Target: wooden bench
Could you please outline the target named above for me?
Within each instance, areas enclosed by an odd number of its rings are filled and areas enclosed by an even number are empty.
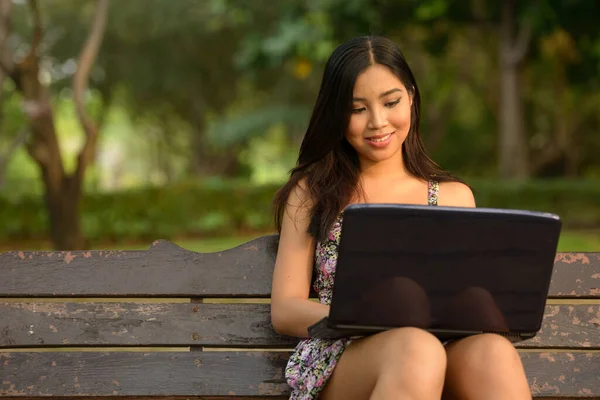
[[[286,361],[297,339],[279,336],[271,329],[268,300],[277,244],[277,236],[265,236],[230,250],[206,254],[190,252],[165,241],[157,241],[146,251],[16,252],[0,254],[0,395],[7,398],[66,397],[198,398],[213,397],[284,397],[290,393],[283,374]],[[558,254],[542,331],[536,338],[518,345],[535,398],[600,398],[600,253]]]

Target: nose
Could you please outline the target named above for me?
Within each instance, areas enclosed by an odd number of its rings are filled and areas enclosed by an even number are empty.
[[[387,115],[385,110],[379,107],[372,109],[367,126],[370,130],[378,130],[383,128],[387,126]]]

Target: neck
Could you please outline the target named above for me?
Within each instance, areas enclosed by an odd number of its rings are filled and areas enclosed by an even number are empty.
[[[360,159],[360,168],[362,179],[375,180],[392,180],[405,179],[410,175],[406,169],[403,160],[402,153],[400,150],[395,156],[383,161],[376,162]]]

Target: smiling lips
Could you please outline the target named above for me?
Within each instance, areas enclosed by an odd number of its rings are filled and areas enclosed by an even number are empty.
[[[392,136],[395,132],[391,132],[391,133],[380,135],[375,135],[364,139],[368,142],[368,143],[375,147],[384,147],[388,145],[391,140]]]

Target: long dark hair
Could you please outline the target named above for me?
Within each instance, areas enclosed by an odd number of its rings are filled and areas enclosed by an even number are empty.
[[[354,85],[358,75],[371,65],[378,64],[385,66],[402,82],[412,97],[411,124],[408,135],[402,147],[403,160],[407,172],[415,177],[425,180],[434,179],[441,182],[461,180],[446,172],[427,155],[419,132],[420,112],[420,94],[414,77],[402,53],[393,41],[383,37],[370,36],[354,38],[342,44],[334,50],[326,64],[319,92],[306,133],[302,142],[296,167],[292,169],[290,179],[277,193],[274,199],[275,223],[279,233],[289,195],[303,180],[311,205],[308,233],[319,241],[325,238],[340,213],[359,192],[359,161],[357,153],[344,137],[350,120]]]

